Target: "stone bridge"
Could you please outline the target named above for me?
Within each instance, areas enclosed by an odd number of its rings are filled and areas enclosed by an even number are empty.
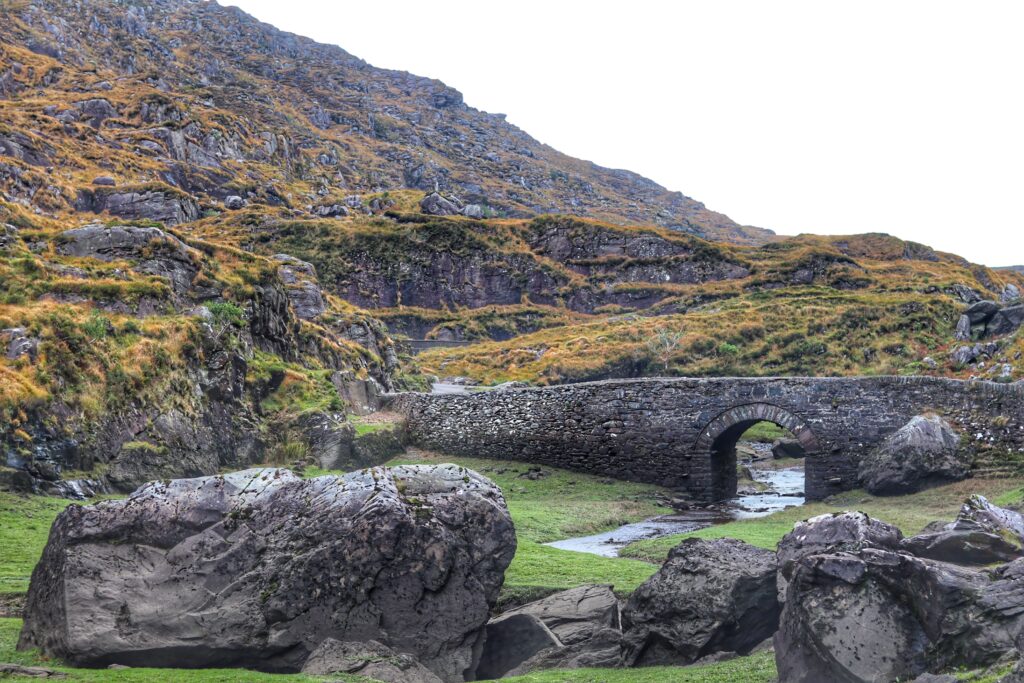
[[[654,483],[685,489],[700,500],[719,500],[736,494],[736,442],[745,430],[758,421],[771,421],[793,432],[808,451],[805,486],[808,498],[817,499],[857,486],[857,465],[862,454],[916,415],[932,411],[945,416],[969,439],[986,444],[982,448],[1024,449],[1024,385],[918,377],[861,377],[853,378],[684,378],[613,380],[535,388],[441,395],[404,393],[392,396],[390,407],[406,415],[413,444],[455,455],[508,459],[544,464],[634,481]]]

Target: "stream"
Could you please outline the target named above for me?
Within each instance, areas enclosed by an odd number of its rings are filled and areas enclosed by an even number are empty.
[[[769,515],[790,506],[804,504],[804,469],[800,467],[777,470],[756,468],[756,464],[749,467],[753,480],[768,485],[764,492],[739,495],[717,509],[691,510],[655,517],[639,522],[627,524],[613,530],[597,534],[552,542],[545,545],[565,550],[590,553],[607,557],[617,557],[621,549],[634,541],[687,532],[738,519],[747,519]]]

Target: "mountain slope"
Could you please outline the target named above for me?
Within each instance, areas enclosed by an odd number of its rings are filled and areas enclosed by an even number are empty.
[[[569,213],[623,223],[656,224],[718,240],[760,244],[771,237],[770,231],[740,226],[700,203],[628,171],[608,169],[560,154],[497,116],[467,107],[460,93],[435,80],[373,67],[340,49],[276,30],[233,8],[189,0],[143,0],[126,4],[103,0],[4,0],[0,55],[0,154],[16,158],[0,170],[0,185],[8,195],[55,213],[73,206],[102,211],[106,206],[83,192],[97,174],[109,175],[119,185],[136,186],[160,181],[195,196],[206,209],[230,194],[301,210],[355,194],[402,188],[446,191],[506,215]]]

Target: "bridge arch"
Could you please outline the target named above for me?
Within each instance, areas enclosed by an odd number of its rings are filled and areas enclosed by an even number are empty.
[[[783,408],[769,403],[751,403],[735,406],[724,411],[710,421],[700,434],[694,448],[695,453],[706,453],[710,454],[711,484],[714,499],[720,500],[734,497],[737,488],[736,453],[737,442],[748,429],[757,423],[764,421],[773,423],[790,431],[799,441],[809,456],[815,453],[821,448],[818,439],[809,426],[802,418]],[[808,459],[807,467],[813,467],[813,460]]]

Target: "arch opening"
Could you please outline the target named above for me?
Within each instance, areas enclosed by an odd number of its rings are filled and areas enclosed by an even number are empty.
[[[709,454],[711,471],[710,483],[714,500],[723,500],[736,497],[739,479],[738,472],[737,445],[746,432],[759,423],[770,423],[791,434],[805,454],[810,455],[818,451],[817,438],[803,420],[783,409],[770,404],[759,403],[737,406],[724,412],[709,423],[702,432],[697,444],[696,452]]]

